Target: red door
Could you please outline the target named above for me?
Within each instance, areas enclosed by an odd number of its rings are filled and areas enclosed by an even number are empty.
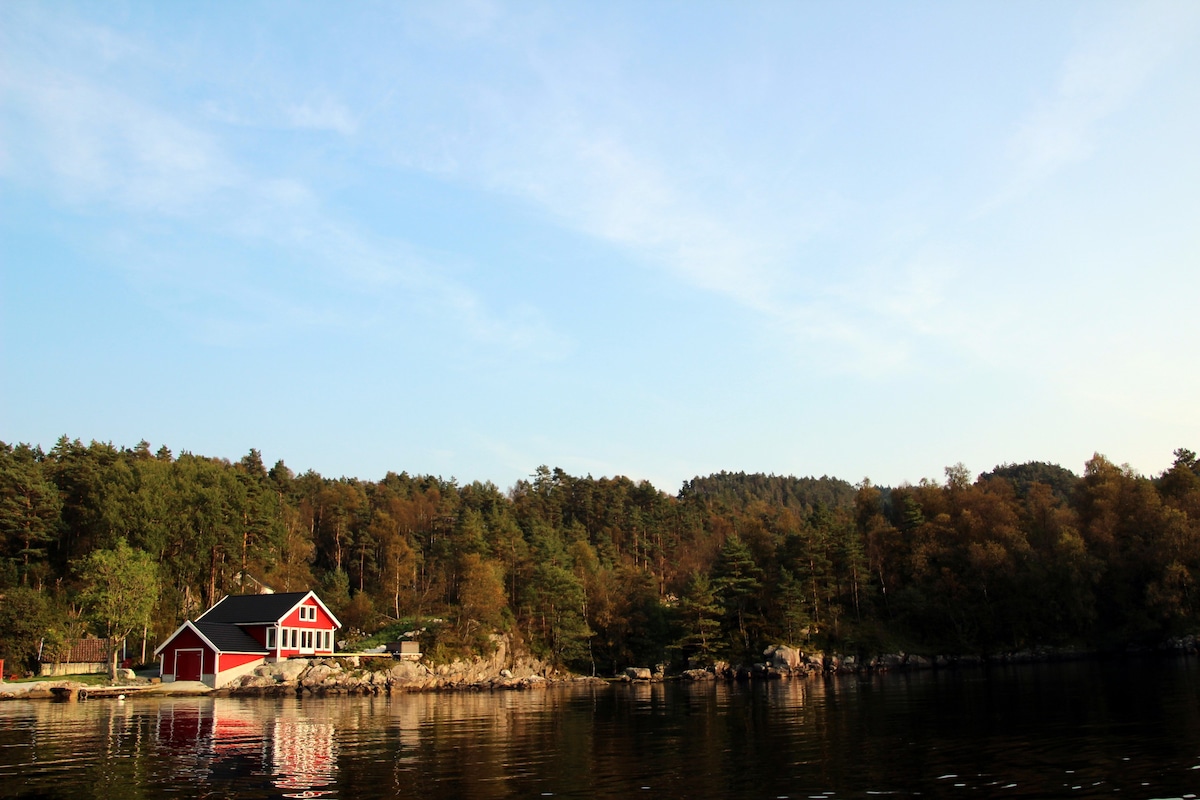
[[[180,681],[184,680],[195,681],[201,680],[202,664],[202,650],[177,650],[175,656],[175,680]]]

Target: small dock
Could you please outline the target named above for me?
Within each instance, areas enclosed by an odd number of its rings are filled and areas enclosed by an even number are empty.
[[[65,700],[110,699],[123,699],[132,695],[149,693],[157,687],[153,685],[131,685],[129,686],[57,686],[50,689],[56,699]]]

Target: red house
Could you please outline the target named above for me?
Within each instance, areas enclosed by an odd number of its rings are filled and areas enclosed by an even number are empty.
[[[160,671],[164,682],[183,680],[202,681],[216,688],[226,685],[262,664],[296,656],[316,656],[332,654],[335,646],[334,633],[342,626],[335,616],[312,591],[302,592],[227,596],[194,621],[186,621],[154,652],[160,661]]]

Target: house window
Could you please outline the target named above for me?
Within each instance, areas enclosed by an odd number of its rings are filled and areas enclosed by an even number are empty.
[[[327,630],[323,632],[323,649],[327,651],[332,651],[331,642],[331,632]]]
[[[302,606],[299,611],[299,619],[302,621],[316,621],[316,608],[313,606]]]
[[[266,647],[268,650],[272,650],[276,648],[277,629],[273,626],[266,628]]]
[[[290,634],[290,647],[294,649],[298,647],[298,629],[291,629]]]

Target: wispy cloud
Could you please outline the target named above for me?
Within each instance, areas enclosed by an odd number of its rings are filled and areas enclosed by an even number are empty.
[[[737,189],[745,171],[731,155],[702,164],[658,154],[658,148],[640,145],[628,132],[609,125],[583,125],[576,121],[583,112],[565,116],[572,121],[554,127],[550,114],[531,127],[539,136],[528,153],[506,147],[491,154],[489,160],[468,165],[491,190],[512,194],[535,205],[567,227],[622,249],[648,268],[663,271],[689,287],[713,293],[758,316],[762,323],[788,340],[798,360],[832,365],[835,370],[868,374],[901,370],[913,352],[911,337],[938,335],[941,329],[931,311],[941,303],[944,289],[955,273],[946,262],[890,265],[883,281],[865,264],[840,274],[806,252],[805,244],[847,210],[832,202],[823,207],[816,197],[764,193],[748,197]],[[699,190],[694,176],[700,172],[719,185],[716,189]]]
[[[670,276],[689,289],[706,291],[756,315],[766,327],[793,341],[795,354],[857,371],[899,369],[913,350],[909,338],[935,335],[928,310],[938,304],[952,273],[919,265],[888,274],[888,305],[867,261],[856,263],[838,257],[839,271],[807,245],[823,236],[836,237],[835,228],[858,210],[834,185],[817,180],[808,161],[821,155],[806,131],[790,136],[783,118],[763,151],[723,133],[720,109],[705,106],[720,98],[700,93],[665,109],[656,77],[640,74],[619,43],[600,37],[538,38],[539,25],[523,25],[510,17],[492,21],[476,42],[481,63],[506,64],[500,74],[472,75],[446,88],[459,103],[416,127],[408,117],[402,85],[393,111],[380,122],[392,164],[516,199],[560,226],[605,243],[629,257],[626,262]],[[680,106],[694,127],[681,130]],[[768,59],[759,59],[757,72],[772,70]],[[771,108],[755,108],[773,125]]]
[[[329,131],[352,136],[358,129],[358,122],[347,107],[336,98],[325,92],[320,92],[298,104],[289,104],[284,110],[288,124],[297,128]]]
[[[484,165],[487,182],[497,190],[513,193],[537,205],[568,227],[627,250],[648,263],[667,270],[693,286],[724,295],[751,308],[769,307],[773,292],[771,238],[757,239],[730,226],[736,211],[723,214],[706,206],[706,198],[689,195],[675,172],[679,167],[639,154],[623,137],[610,131],[562,129],[544,131],[537,151],[550,156],[502,164],[502,154],[494,154],[495,161]]]
[[[340,218],[301,171],[267,173],[241,154],[237,143],[226,138],[228,123],[257,126],[262,123],[201,103],[196,114],[147,99],[148,94],[111,75],[102,83],[83,72],[89,54],[73,51],[71,65],[58,65],[53,41],[17,55],[10,51],[0,75],[0,97],[5,123],[0,139],[0,178],[51,192],[55,201],[129,220],[116,252],[127,275],[149,292],[157,292],[210,341],[235,341],[243,331],[279,325],[387,321],[387,303],[439,307],[441,317],[457,321],[456,331],[500,349],[562,355],[563,341],[534,309],[522,308],[498,313],[482,298],[435,263],[438,255]],[[315,307],[291,288],[296,282],[272,283],[269,272],[222,265],[216,255],[229,242],[275,249],[273,257],[325,274],[324,282],[338,289]],[[278,122],[293,127],[354,135],[359,123],[351,111],[330,92],[316,90],[300,103],[283,106]],[[66,20],[56,19],[58,40],[93,47],[92,57],[107,64],[124,60],[125,76],[155,60],[153,52],[90,24],[80,33]],[[208,260],[193,253],[175,253],[137,232],[156,219],[187,227],[189,241],[207,241]],[[225,298],[206,323],[202,304],[177,302],[192,292]],[[329,314],[327,304],[339,296],[350,305],[344,314]],[[379,310],[363,315],[363,303]]]
[[[20,151],[25,158],[9,161],[5,173],[11,178],[35,185],[48,174],[59,191],[74,202],[124,206],[166,214],[183,213],[192,205],[241,182],[239,172],[211,136],[119,92],[104,88],[77,74],[60,70],[6,69],[0,79],[9,118],[8,147]]]
[[[1018,198],[1059,171],[1093,156],[1099,146],[1102,122],[1128,105],[1151,74],[1184,42],[1193,37],[1200,24],[1200,7],[1193,3],[1149,2],[1120,7],[1119,13],[1087,27],[1061,67],[1055,85],[1018,124],[1007,146],[1013,176],[985,206],[985,210]]]
[[[649,98],[638,97],[638,78],[623,71],[618,52],[603,51],[594,43],[549,54],[538,42],[511,32],[522,27],[509,21],[501,34],[484,42],[485,58],[523,66],[518,75],[461,87],[462,104],[454,113],[432,119],[420,129],[394,117],[384,124],[393,164],[514,198],[545,215],[559,226],[606,243],[632,257],[632,263],[669,274],[687,286],[716,294],[770,318],[787,312],[786,297],[810,290],[789,260],[799,244],[829,221],[829,210],[814,199],[763,195],[747,188],[746,166],[738,153],[712,151],[698,155],[681,152],[675,143],[680,134],[668,114],[648,119]],[[602,63],[594,68],[580,62],[589,58]]]

